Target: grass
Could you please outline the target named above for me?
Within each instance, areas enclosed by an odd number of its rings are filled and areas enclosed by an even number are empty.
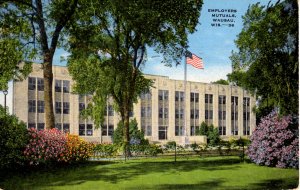
[[[260,166],[250,163],[241,163],[238,157],[213,157],[211,158],[196,158],[186,159],[180,158],[175,164],[171,158],[151,158],[139,160],[130,160],[126,162],[114,161],[116,162],[89,162],[83,165],[64,168],[58,168],[45,171],[35,171],[19,173],[6,173],[4,178],[0,178],[0,187],[6,190],[13,189],[24,189],[28,190],[33,189],[65,189],[77,190],[86,189],[128,189],[132,190],[139,189],[156,189],[160,190],[169,189],[273,189],[290,189],[298,187],[298,170],[294,169],[283,169]]]

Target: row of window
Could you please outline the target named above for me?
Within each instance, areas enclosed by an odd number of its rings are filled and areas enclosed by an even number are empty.
[[[44,91],[44,79],[42,78],[29,77],[28,80],[28,90],[33,90],[37,89],[39,91]],[[60,92],[69,93],[70,91],[70,81],[64,80],[55,80],[55,92]]]
[[[160,101],[164,100],[168,100],[168,96],[169,96],[168,90],[159,90],[159,92],[158,97]],[[175,91],[175,102],[179,101],[180,102],[184,101],[184,92],[179,91]],[[194,92],[190,93],[190,102],[199,102],[199,93],[192,93]],[[212,104],[213,102],[213,95],[211,94],[205,94],[205,103],[208,104]],[[226,96],[224,95],[219,95],[219,104],[226,104]],[[238,97],[236,96],[232,96],[231,99],[231,103],[235,105],[238,105]],[[243,101],[243,105],[249,106],[250,104],[250,98],[244,98]],[[140,97],[142,98],[140,99],[144,99],[145,95],[144,95]],[[149,97],[151,97],[150,94]]]
[[[38,113],[44,113],[45,108],[44,101],[38,100],[39,101],[33,100],[28,100],[28,112],[33,113],[37,112]],[[69,114],[70,110],[70,103],[68,102],[55,102],[55,112],[58,114],[62,113],[65,114]]]
[[[79,124],[79,136],[93,136],[93,124]],[[102,136],[113,136],[114,129],[114,125],[103,125],[101,128],[102,132]],[[70,133],[70,124],[68,123],[56,123],[54,127],[66,133]],[[159,136],[159,140],[166,140],[167,138],[167,131],[168,127],[166,126],[159,126],[159,131],[158,129]],[[28,128],[34,128],[40,130],[46,129],[45,128],[45,124],[43,123],[28,123]],[[145,136],[152,136],[152,129],[151,125],[146,125],[148,126],[142,126],[142,131],[144,132]],[[185,133],[184,129],[185,130],[183,126],[175,126],[175,136],[183,136]],[[199,130],[199,126],[190,126],[190,136],[194,136],[197,134]],[[226,135],[226,127],[224,126],[219,126],[219,134],[222,135]],[[250,135],[250,127],[245,127],[244,125],[243,131],[243,135]],[[238,130],[233,130],[231,135],[238,135]]]
[[[69,123],[65,123],[61,124],[62,123],[57,123],[55,124],[55,128],[57,128],[57,129],[66,133],[69,133],[70,131],[70,125]],[[45,123],[28,123],[28,128],[34,128],[38,130],[44,130],[45,128]]]

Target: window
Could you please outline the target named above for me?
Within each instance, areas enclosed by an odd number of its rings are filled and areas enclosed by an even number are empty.
[[[114,126],[113,125],[109,125],[108,128],[108,136],[113,136],[114,128]]]
[[[213,111],[211,110],[205,110],[205,118],[206,120],[211,119],[213,119]]]
[[[68,123],[64,123],[63,126],[63,132],[68,133],[70,132],[70,124]]]
[[[191,136],[195,136],[198,132],[199,130],[199,126],[190,126],[190,134]]]
[[[28,129],[33,128],[35,129],[36,128],[36,124],[34,123],[28,123]]]
[[[61,91],[62,85],[61,87],[62,83],[61,85],[62,81],[60,80],[55,80],[55,92],[61,92]]]
[[[142,92],[140,96],[141,100],[151,100],[151,93],[149,92],[145,93],[144,91],[143,94]]]
[[[107,126],[108,125],[103,125],[101,129],[102,129],[102,136],[107,136],[108,135]]]
[[[55,126],[56,129],[61,130],[62,128],[62,127],[61,123],[56,123]]]
[[[226,104],[226,96],[222,95],[220,95],[219,98],[219,104]]]
[[[199,102],[199,93],[191,93],[190,96],[190,101],[193,102],[197,102],[195,103]]]
[[[213,95],[211,94],[205,94],[205,103],[212,104],[213,102]]]
[[[158,133],[159,139],[160,140],[167,140],[167,126],[159,126],[159,130],[158,132],[159,134]]]
[[[34,100],[28,100],[28,112],[30,112],[35,113],[36,111],[36,101]]]
[[[243,97],[243,135],[250,135],[250,98],[245,97],[244,99]]]
[[[176,91],[175,92],[175,101],[178,101],[183,102],[184,100],[184,92]]]
[[[141,107],[141,117],[146,117],[146,107]]]
[[[175,109],[175,118],[178,119],[178,118],[183,119],[184,117],[184,109]]]
[[[79,124],[79,136],[85,136],[86,132],[85,134],[85,124]]]
[[[45,124],[43,123],[39,123],[37,124],[37,128],[40,132],[40,130],[44,130]]]
[[[226,135],[226,127],[224,126],[219,126],[219,135]]]
[[[89,136],[93,136],[93,125],[91,124],[87,124],[86,127],[86,135]]]
[[[159,108],[159,118],[168,118],[168,108]]]
[[[184,127],[182,126],[175,126],[175,136],[183,136],[184,134]]]
[[[197,109],[191,109],[190,116],[191,119],[198,119],[199,117],[199,110]]]
[[[231,98],[231,104],[234,105],[238,105],[238,98],[239,97],[233,96]]]
[[[114,112],[113,107],[112,105],[108,105],[105,110],[106,117],[107,116],[114,116]]]
[[[232,96],[231,99],[231,134],[234,135],[238,135],[238,97],[234,96]]]
[[[63,80],[63,92],[65,93],[69,93],[70,87],[70,81]]]
[[[102,136],[112,136],[113,135],[114,127],[113,125],[108,125],[110,126],[104,125],[102,127]]]
[[[61,102],[55,102],[55,109],[57,114],[62,112],[61,106]]]
[[[44,79],[42,78],[37,78],[37,83],[38,91],[44,91]]]
[[[38,105],[37,109],[38,113],[44,113],[44,101],[39,101],[41,100],[37,101]]]
[[[245,97],[244,99],[243,97],[243,105],[249,107],[250,105],[250,98]]]
[[[159,108],[159,112],[158,115],[159,113],[159,118],[168,118],[168,108]]]
[[[149,125],[146,127],[146,131],[145,135],[148,136],[152,136],[152,129],[151,125]]]
[[[93,136],[93,125],[91,124],[79,124],[79,136]],[[69,124],[64,124],[63,127],[64,132],[69,132],[70,130]]]
[[[145,136],[152,136],[152,129],[151,125],[146,125],[148,126],[143,125],[142,128],[141,128]]]
[[[63,114],[69,114],[70,106],[69,102],[63,102]]]
[[[213,104],[212,106],[213,100],[213,95],[211,94],[205,94],[205,121],[208,125],[212,124],[213,114]]]
[[[159,100],[168,100],[168,90],[159,90],[158,97],[159,95]]]
[[[79,103],[79,112],[80,112],[85,109],[85,103]]]
[[[35,90],[36,86],[36,78],[30,77],[28,79],[28,90]]]

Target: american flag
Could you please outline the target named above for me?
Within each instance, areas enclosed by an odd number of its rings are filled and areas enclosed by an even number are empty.
[[[202,59],[194,54],[190,53],[192,52],[186,51],[186,64],[189,64],[195,67],[196,68],[200,69],[204,69],[204,65]]]

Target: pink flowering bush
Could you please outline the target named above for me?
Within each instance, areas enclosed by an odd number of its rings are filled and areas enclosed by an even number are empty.
[[[55,163],[67,163],[81,161],[88,159],[91,154],[92,147],[91,143],[87,143],[82,139],[77,136],[66,134],[56,129],[49,129],[38,131],[32,128],[33,129],[28,129],[29,137],[29,142],[26,147],[24,153],[25,156],[29,162],[30,165],[48,164]]]
[[[272,166],[283,168],[291,167],[294,168],[298,168],[299,158],[299,148],[298,141],[299,143],[298,130],[298,119],[294,118],[290,115],[280,117],[277,113],[273,112],[261,120],[261,123],[257,126],[252,135],[250,139],[251,143],[247,151],[248,155],[251,160],[257,164],[261,165]]]
[[[28,131],[30,139],[28,143],[24,152],[24,154],[29,161],[30,161],[30,165],[37,165],[42,163],[57,162],[64,162],[68,161],[64,157],[67,150],[67,140],[66,135],[62,132],[56,129],[44,130],[39,131],[35,129],[32,128],[28,130]]]

